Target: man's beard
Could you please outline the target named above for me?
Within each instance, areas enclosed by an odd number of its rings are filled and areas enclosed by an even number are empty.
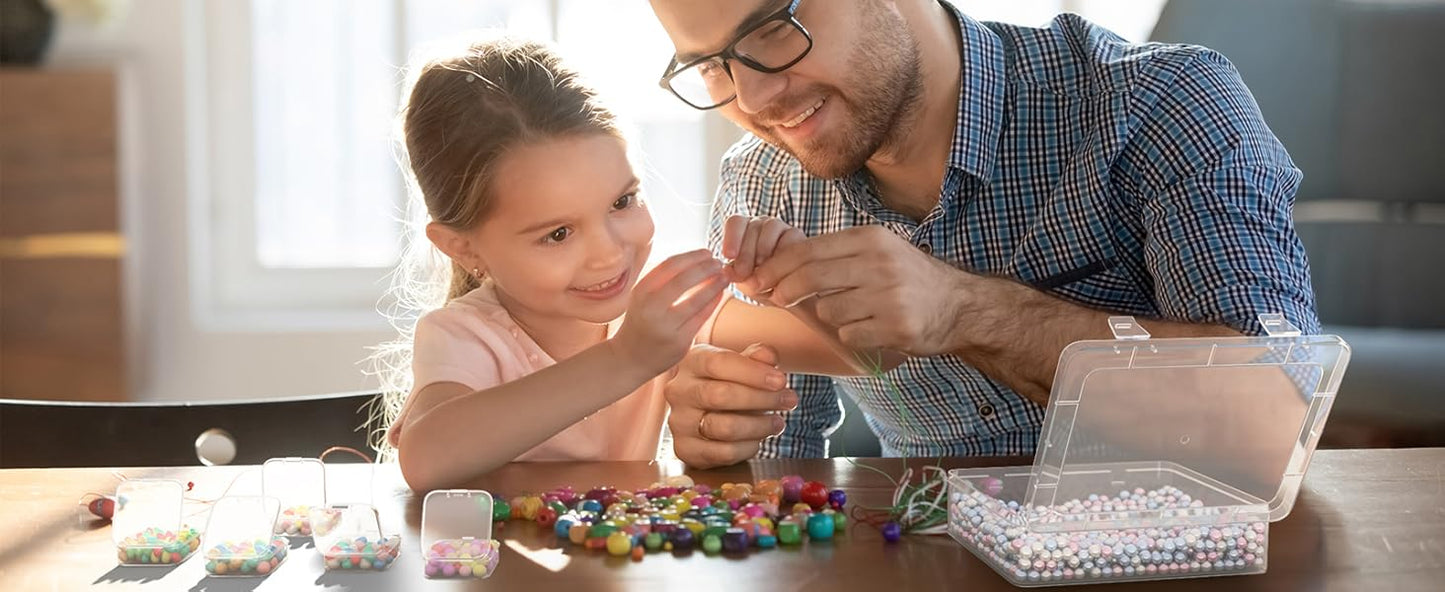
[[[827,122],[831,129],[821,130],[801,146],[788,145],[770,126],[751,125],[755,134],[793,155],[808,173],[823,178],[841,178],[861,169],[874,154],[905,137],[912,117],[922,100],[922,79],[918,47],[906,25],[894,14],[892,18],[876,9],[864,28],[868,32],[849,60],[851,73],[845,82],[852,92],[846,94],[832,86],[816,86],[796,95],[800,98],[783,108],[770,108],[756,115],[755,121],[777,121],[806,110],[810,105],[802,101],[815,101],[820,94],[826,101],[824,108],[832,110],[831,115],[845,115],[841,120]]]

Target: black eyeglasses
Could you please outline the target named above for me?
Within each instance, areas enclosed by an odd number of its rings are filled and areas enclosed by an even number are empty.
[[[796,17],[796,12],[802,0],[791,0],[787,6],[763,19],[741,34],[721,51],[679,65],[675,57],[670,62],[659,84],[689,105],[700,110],[714,109],[736,99],[736,88],[731,69],[731,62],[737,61],[754,70],[765,73],[778,73],[791,67],[803,59],[812,48],[812,38]]]

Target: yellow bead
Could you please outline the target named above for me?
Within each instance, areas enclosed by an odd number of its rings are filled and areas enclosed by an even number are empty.
[[[607,549],[609,553],[614,556],[624,556],[630,553],[632,546],[632,540],[630,536],[620,531],[610,533],[607,539]]]

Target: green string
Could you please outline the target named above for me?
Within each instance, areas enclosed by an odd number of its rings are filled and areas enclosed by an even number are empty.
[[[929,529],[947,522],[947,510],[936,505],[921,513],[918,519],[904,521],[915,513],[912,507],[914,498],[936,488],[946,488],[946,481],[940,477],[929,477],[928,471],[923,471],[920,484],[901,483],[902,477],[896,479],[881,469],[855,460],[846,454],[846,445],[840,447],[846,461],[855,467],[865,469],[881,475],[894,486],[896,503],[883,507],[858,506],[866,510],[886,513],[893,521],[898,521],[904,532],[914,532]],[[900,411],[905,438],[912,437],[914,431],[912,427],[920,425],[911,415],[896,384],[882,368],[882,352],[870,353],[854,351],[855,359],[868,370],[869,376],[883,383],[890,399]],[[908,454],[906,445],[902,450],[901,458],[907,475]],[[944,456],[940,455],[934,466],[941,465]]]

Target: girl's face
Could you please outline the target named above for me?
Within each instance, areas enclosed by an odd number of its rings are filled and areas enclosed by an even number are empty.
[[[599,324],[612,321],[626,311],[632,286],[637,280],[650,253],[655,224],[639,195],[639,182],[627,157],[625,142],[611,135],[599,133],[543,141],[511,148],[494,166],[493,206],[481,225],[467,234],[476,257],[510,307],[521,307],[527,313],[548,317],[568,317]]]

